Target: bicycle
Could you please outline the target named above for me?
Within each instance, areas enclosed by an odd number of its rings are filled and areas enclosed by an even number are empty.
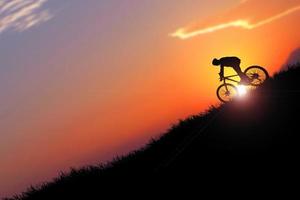
[[[225,103],[230,101],[238,94],[238,90],[236,86],[234,84],[228,83],[226,82],[229,81],[237,83],[241,82],[233,79],[231,78],[240,76],[237,74],[235,75],[225,76],[223,79],[223,84],[218,87],[217,92],[217,96],[219,100]],[[264,83],[269,77],[267,70],[262,67],[258,66],[249,66],[244,72],[244,73],[249,79],[250,83],[246,85],[257,87]]]

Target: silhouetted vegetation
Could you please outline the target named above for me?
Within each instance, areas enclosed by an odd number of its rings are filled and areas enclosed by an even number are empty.
[[[158,139],[154,139],[142,149],[131,153],[125,157],[116,158],[110,163],[98,166],[92,166],[80,169],[72,169],[68,174],[63,174],[51,182],[37,187],[30,187],[28,191],[12,199],[72,199],[76,198],[89,199],[99,198],[113,189],[116,194],[126,187],[127,191],[137,190],[137,185],[141,187],[154,181],[158,184],[170,182],[170,177],[188,177],[190,185],[194,182],[198,185],[219,182],[225,183],[234,178],[248,180],[254,180],[258,183],[261,177],[268,177],[272,180],[292,176],[298,171],[299,143],[300,80],[300,68],[294,66],[289,69],[277,74],[262,86],[253,92],[245,99],[237,99],[232,102],[216,107],[212,107],[205,112],[181,121],[174,125]],[[176,183],[184,185],[188,183],[179,181]],[[155,185],[152,185],[152,192],[154,192]]]

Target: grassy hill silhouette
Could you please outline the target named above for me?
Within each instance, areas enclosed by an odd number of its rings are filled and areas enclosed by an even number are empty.
[[[154,187],[161,184],[170,184],[174,178],[184,178],[199,185],[217,182],[227,183],[223,180],[254,180],[262,177],[271,180],[293,176],[299,169],[298,159],[299,155],[300,99],[300,69],[299,64],[275,75],[262,86],[254,91],[246,98],[242,100],[238,99],[218,107],[211,107],[208,111],[181,121],[172,127],[158,139],[152,141],[142,149],[131,153],[125,157],[116,158],[110,163],[97,166],[91,166],[80,169],[74,169],[50,182],[36,188],[32,187],[22,194],[11,199],[74,199],[82,197],[82,199],[93,199],[101,196],[112,189],[118,194],[120,188],[130,191],[129,187],[135,190],[140,186],[155,182],[157,185],[152,185],[151,190],[155,193]],[[189,182],[177,182],[176,184],[184,185]]]

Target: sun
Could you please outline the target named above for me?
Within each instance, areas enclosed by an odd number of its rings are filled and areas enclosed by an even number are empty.
[[[239,85],[237,86],[238,94],[241,98],[242,97],[246,96],[247,92],[247,90],[246,86],[242,85]]]

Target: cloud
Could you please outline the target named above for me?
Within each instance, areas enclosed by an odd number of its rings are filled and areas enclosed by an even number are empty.
[[[255,22],[251,22],[250,20],[242,18],[233,20],[223,23],[218,23],[217,25],[213,25],[205,27],[194,28],[188,27],[190,26],[180,28],[173,33],[170,34],[171,37],[173,37],[181,39],[187,39],[195,37],[201,35],[215,32],[221,30],[229,28],[240,28],[249,30],[254,29],[273,22],[287,16],[297,12],[300,11],[300,5],[296,5],[285,10],[275,13],[268,17],[263,18]],[[245,0],[247,1],[241,1],[241,4],[245,4],[250,2],[250,0]]]
[[[0,33],[10,29],[17,31],[22,31],[26,30],[43,22],[47,21],[52,18],[52,16],[49,11],[43,8],[47,0],[0,0]]]

